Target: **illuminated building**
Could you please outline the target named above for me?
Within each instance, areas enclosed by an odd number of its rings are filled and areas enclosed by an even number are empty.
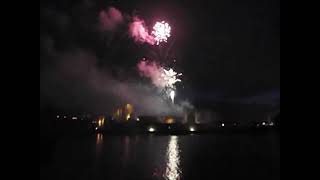
[[[122,109],[118,108],[119,109],[116,109],[113,115],[113,119],[118,120],[119,120],[122,115]]]
[[[175,122],[173,117],[169,117],[171,116],[167,117],[166,117],[164,121],[166,124],[171,124]]]
[[[127,104],[123,107],[118,108],[114,111],[113,116],[112,118],[117,121],[129,121],[132,117],[133,119],[133,114],[134,110],[133,105],[129,104]]]
[[[189,114],[191,114],[188,118],[188,123],[191,123],[202,124],[216,122],[220,120],[221,120],[220,114],[217,112],[212,110],[206,109],[200,109],[202,110],[197,110]]]
[[[131,115],[132,114],[126,114],[126,116],[125,120],[128,121],[130,119]]]
[[[152,133],[153,132],[155,132],[155,128],[151,127],[150,128],[149,126],[148,131]]]
[[[97,127],[99,128],[103,128],[105,124],[105,118],[103,117],[99,117],[98,121],[97,122]]]
[[[126,104],[125,107],[125,119],[127,122],[130,118],[133,112],[133,106],[130,104]]]

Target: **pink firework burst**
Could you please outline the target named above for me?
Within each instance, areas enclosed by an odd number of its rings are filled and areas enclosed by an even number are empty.
[[[164,22],[166,21],[162,21],[160,22],[156,22],[156,23],[153,28],[152,35],[154,35],[154,40],[155,40],[157,45],[159,45],[160,42],[167,42],[168,37],[170,37],[171,29],[171,28],[168,23]]]

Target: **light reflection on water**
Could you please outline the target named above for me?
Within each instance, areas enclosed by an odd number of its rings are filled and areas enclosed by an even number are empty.
[[[166,156],[166,168],[165,172],[164,177],[166,180],[178,180],[180,179],[180,175],[182,172],[179,166],[180,164],[180,157],[179,152],[178,137],[176,136],[171,136],[169,142],[167,149]]]
[[[96,156],[99,157],[103,150],[103,134],[99,133],[97,134],[96,135]]]
[[[97,134],[96,135],[96,145],[98,146],[102,145],[103,141],[103,134],[99,133]]]
[[[42,170],[40,179],[81,179],[85,180],[100,179],[117,179],[121,180],[130,179],[153,179],[157,180],[162,179],[170,180],[189,179],[207,179],[204,177],[211,177],[214,169],[214,175],[216,179],[235,179],[239,177],[246,180],[253,179],[280,179],[280,136],[277,134],[261,134],[257,135],[243,134],[226,134],[178,136],[158,136],[155,134],[149,135],[127,136],[115,136],[97,133],[93,136],[85,137],[81,139],[72,137],[61,139],[57,144],[52,156],[53,159],[44,166],[48,169]],[[204,150],[212,152],[205,154]],[[252,159],[252,157],[260,157],[257,159]]]
[[[129,136],[125,136],[123,140],[123,151],[121,160],[122,162],[122,166],[125,167],[126,167],[130,158],[130,138]]]

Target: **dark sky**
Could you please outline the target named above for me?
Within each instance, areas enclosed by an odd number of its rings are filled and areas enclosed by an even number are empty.
[[[137,15],[143,19],[149,27],[155,20],[164,19],[169,22],[173,29],[171,43],[172,43],[171,54],[177,61],[174,67],[183,73],[183,83],[178,86],[179,95],[181,99],[187,99],[197,106],[203,106],[222,103],[233,104],[258,104],[271,106],[280,104],[280,2],[276,0],[249,0],[181,1],[147,0],[143,1],[125,0],[114,1],[76,0],[46,0],[40,2],[40,108],[46,106],[53,106],[69,109],[74,107],[79,108],[83,104],[105,104],[94,99],[100,99],[99,93],[105,93],[91,90],[91,83],[83,80],[87,78],[97,78],[97,82],[105,80],[99,72],[105,72],[109,78],[105,82],[113,82],[114,78],[122,82],[140,81],[135,69],[135,65],[140,58],[148,54],[148,45],[135,43],[126,33],[127,27],[125,23],[114,32],[103,32],[99,30],[98,13],[112,6],[120,10],[127,17]],[[91,66],[97,69],[99,73],[86,74]],[[85,101],[78,101],[79,97],[84,97]],[[71,106],[63,106],[69,102]],[[70,70],[71,74],[65,75]]]

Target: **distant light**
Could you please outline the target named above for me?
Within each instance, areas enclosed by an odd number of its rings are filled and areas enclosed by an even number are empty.
[[[101,121],[102,121],[102,126],[104,126],[105,118],[103,117]]]
[[[272,122],[269,123],[270,126],[274,126],[274,123]]]
[[[226,124],[222,123],[221,126],[224,127],[225,125]]]
[[[168,125],[168,129],[171,129],[170,125],[169,127]]]
[[[265,126],[267,124],[264,122],[262,122],[262,125]]]
[[[95,130],[98,130],[98,127],[96,127]]]
[[[171,124],[174,123],[174,119],[171,117],[169,117],[165,119],[165,123],[167,124]]]
[[[66,116],[63,117],[66,118]]]
[[[140,121],[140,120],[137,116],[136,121]]]
[[[72,117],[73,120],[77,120],[77,117]]]
[[[130,119],[131,115],[129,114],[126,115],[126,120],[128,121]]]
[[[193,131],[194,133],[195,129],[194,127],[190,127],[189,129],[192,133]]]
[[[61,116],[57,115],[57,119],[58,118]]]
[[[156,130],[152,127],[151,127],[147,130],[150,132],[154,132]]]

